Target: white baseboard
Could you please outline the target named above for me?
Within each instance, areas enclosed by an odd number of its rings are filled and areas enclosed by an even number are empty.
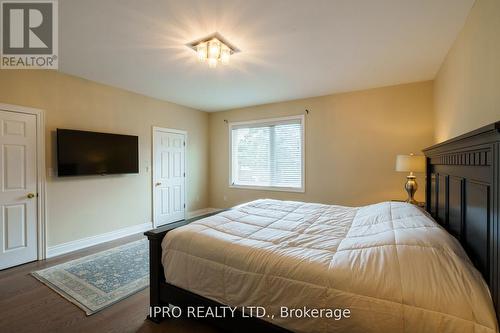
[[[222,209],[212,208],[203,208],[205,209],[201,209],[189,212],[186,213],[188,219],[191,218],[207,214],[221,210]]]
[[[120,229],[102,234],[81,239],[49,247],[48,246],[46,258],[50,258],[70,252],[78,250],[95,245],[106,242],[114,240],[149,230],[153,229],[152,223],[145,223]]]
[[[121,238],[153,229],[152,223],[143,223],[145,224],[136,225],[120,229],[106,233],[77,240],[49,247],[48,246],[46,258],[50,258],[85,248]],[[218,211],[221,210],[214,208],[205,208],[186,213],[187,218],[191,218]]]

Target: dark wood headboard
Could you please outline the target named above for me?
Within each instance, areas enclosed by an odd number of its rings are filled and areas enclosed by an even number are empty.
[[[460,241],[473,263],[482,274],[490,288],[497,315],[500,319],[500,274],[499,270],[500,262],[500,229],[499,225],[500,195],[500,121],[423,150],[427,158],[426,199],[426,209],[435,219],[439,223]]]

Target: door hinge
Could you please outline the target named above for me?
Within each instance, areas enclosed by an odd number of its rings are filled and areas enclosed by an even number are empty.
[[[186,204],[184,204],[184,208],[186,208]]]
[[[186,146],[186,142],[184,140],[183,145]]]
[[[186,173],[184,171],[183,176],[186,177]]]

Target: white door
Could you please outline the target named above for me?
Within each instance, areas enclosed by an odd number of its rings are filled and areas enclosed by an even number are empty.
[[[153,164],[154,218],[155,227],[185,219],[185,141],[186,135],[182,133],[170,132],[166,129],[162,129],[154,128]]]
[[[37,189],[36,154],[36,115],[4,111],[0,111],[0,226],[0,270],[9,267],[36,260],[37,256],[37,201],[36,197]]]

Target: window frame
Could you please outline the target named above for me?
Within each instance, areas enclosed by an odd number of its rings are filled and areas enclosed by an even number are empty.
[[[294,115],[296,116],[291,116],[275,118],[267,118],[249,121],[229,122],[228,125],[228,135],[229,167],[229,177],[228,184],[229,188],[274,191],[287,192],[294,192],[305,193],[305,124],[305,115]],[[277,124],[291,120],[299,120],[301,125],[301,187],[264,186],[254,185],[241,185],[233,184],[233,159],[232,148],[233,144],[232,139],[232,130],[236,127],[243,127],[246,125],[256,125]]]

